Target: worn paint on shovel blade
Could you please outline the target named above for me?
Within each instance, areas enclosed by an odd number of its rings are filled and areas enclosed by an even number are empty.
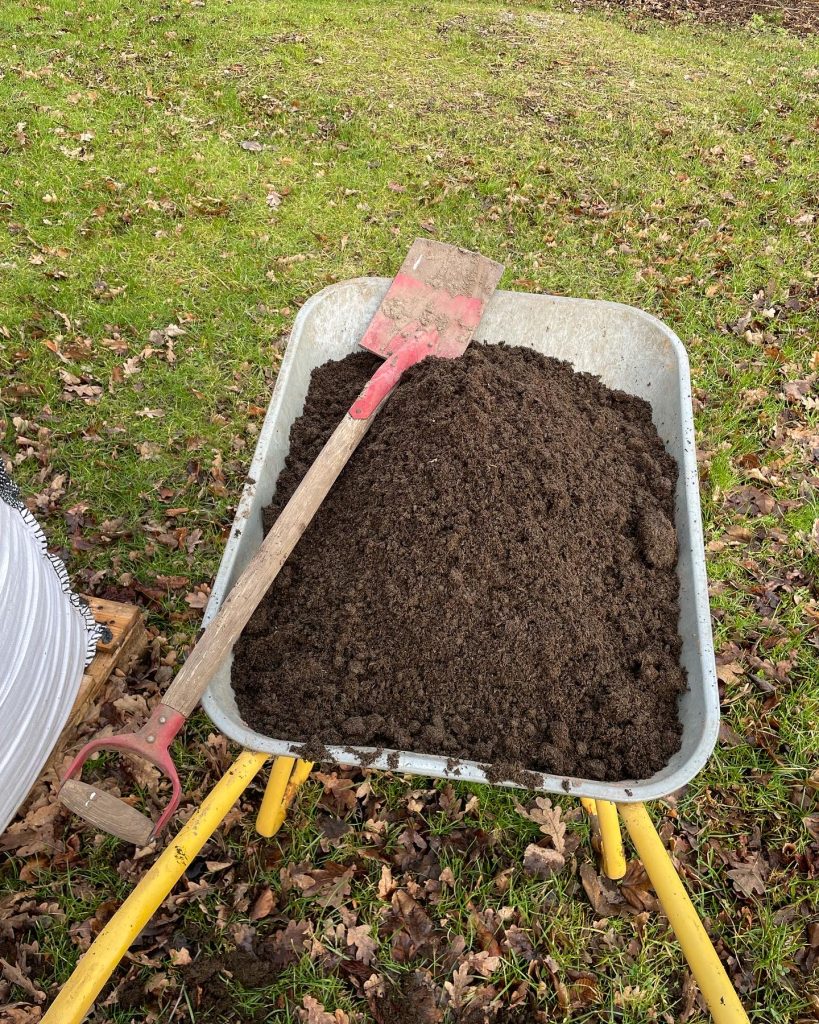
[[[386,358],[408,343],[422,337],[431,344],[428,354],[442,358],[453,358],[463,354],[481,318],[486,302],[496,288],[503,271],[502,265],[477,253],[459,247],[425,239],[416,239],[360,343],[362,347]]]

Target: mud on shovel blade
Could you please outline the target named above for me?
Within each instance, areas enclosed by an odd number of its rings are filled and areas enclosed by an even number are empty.
[[[68,769],[59,795],[63,804],[98,828],[142,846],[163,828],[178,805],[182,787],[168,747],[198,703],[212,677],[228,655],[255,610],[404,371],[426,357],[454,358],[464,353],[502,274],[503,266],[474,252],[431,240],[416,239],[359,344],[384,358],[307,473],[189,656],[147,723],[139,731],[93,740],[83,748]],[[171,798],[156,823],[129,802],[76,778],[89,755],[104,748],[148,760],[171,781]]]

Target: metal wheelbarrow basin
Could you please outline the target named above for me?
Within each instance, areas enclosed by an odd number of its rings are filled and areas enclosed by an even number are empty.
[[[681,659],[688,676],[688,690],[681,696],[682,746],[665,768],[648,779],[607,782],[543,774],[540,790],[626,803],[647,801],[667,794],[685,785],[703,766],[717,741],[719,705],[710,620],[700,509],[688,362],[682,343],[664,323],[641,310],[616,303],[501,291],[493,296],[475,333],[474,341],[526,346],[571,363],[576,370],[597,374],[605,385],[642,397],[651,404],[653,420],[664,445],[680,467],[674,506],[679,549]],[[338,360],[355,349],[391,281],[386,278],[360,278],[327,287],[304,304],[295,322],[206,613],[207,624],[262,541],[262,509],[269,504],[288,452],[290,427],[302,410],[312,370],[330,360]],[[448,757],[387,749],[371,761],[372,748],[346,745],[327,748],[338,762],[388,769],[412,774],[487,783],[485,771],[476,761],[462,760],[448,770]],[[276,755],[298,756],[300,742],[266,736],[248,727],[239,715],[231,686],[230,657],[214,677],[202,703],[213,722],[227,736],[249,749]]]

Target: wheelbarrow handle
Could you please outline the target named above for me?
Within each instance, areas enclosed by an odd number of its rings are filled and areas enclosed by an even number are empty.
[[[250,783],[270,755],[244,750],[152,865],[80,959],[73,972],[42,1019],[40,1024],[79,1024],[84,1021],[95,1000],[123,956],[154,913],[162,904],[176,883]]]
[[[634,845],[681,947],[696,982],[716,1024],[749,1024],[749,1019],[662,841],[644,805],[639,803],[618,805],[618,810],[626,825]]]

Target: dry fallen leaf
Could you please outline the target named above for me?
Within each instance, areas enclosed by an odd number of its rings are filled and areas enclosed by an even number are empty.
[[[449,998],[449,1009],[453,1011],[457,1011],[463,1006],[466,995],[469,989],[469,984],[472,978],[469,968],[469,962],[463,961],[454,972],[451,980],[444,982],[444,988]]]
[[[427,956],[433,954],[439,940],[434,923],[420,904],[406,890],[397,890],[392,899],[392,914],[388,916],[393,929],[396,923],[400,926],[393,932],[391,953],[397,962],[408,963],[420,956]]]
[[[144,991],[149,994],[154,994],[163,992],[166,988],[170,986],[171,982],[167,974],[160,972],[153,975],[144,986]]]
[[[239,144],[243,150],[256,153],[262,152],[264,148],[262,144],[255,140],[242,140]]]
[[[42,1018],[42,1011],[40,1007],[27,1007],[18,1005],[16,1006],[8,1006],[0,1008],[0,1024],[35,1024]]]
[[[299,1019],[307,1024],[349,1024],[349,1018],[345,1011],[337,1009],[332,1013],[325,1010],[324,1005],[310,995],[305,995],[302,1004],[303,1008],[299,1010]]]
[[[819,813],[806,816],[803,820],[803,823],[813,838],[819,843]]]
[[[371,936],[371,929],[369,925],[364,924],[348,928],[346,937],[347,945],[353,947],[356,951],[356,960],[360,961],[366,965],[372,963],[378,948],[377,943]]]
[[[788,381],[783,386],[783,393],[788,400],[793,403],[799,403],[810,394],[814,387],[816,376],[812,375],[808,378],[801,380]]]
[[[492,928],[488,926],[478,909],[472,901],[469,901],[467,905],[469,912],[469,918],[471,923],[475,930],[477,940],[482,950],[494,956],[498,956],[502,955],[502,949],[494,934]]]
[[[545,849],[535,844],[529,844],[524,852],[523,865],[525,873],[532,877],[545,880],[560,872],[565,867],[565,858],[557,850]]]
[[[647,912],[657,912],[660,908],[659,902],[653,892],[650,880],[641,861],[635,859],[629,862],[627,868],[625,876],[620,880],[620,892],[630,906],[640,913]]]
[[[535,950],[529,933],[514,924],[506,928],[504,933],[506,943],[510,949],[528,962],[533,961],[536,957]]]
[[[727,685],[735,685],[740,681],[740,677],[745,671],[744,667],[737,661],[725,664],[718,664],[717,669],[717,675],[719,680]]]
[[[309,947],[314,933],[312,922],[308,920],[295,921],[291,920],[287,924],[286,928],[278,930],[272,940],[268,940],[265,945],[265,949],[270,960],[276,967],[284,967],[297,962]]]
[[[501,956],[492,954],[485,950],[479,952],[470,954],[466,962],[470,972],[473,974],[488,978],[497,970],[502,960]]]
[[[751,516],[767,515],[773,512],[776,507],[776,502],[771,495],[753,486],[743,486],[727,494],[726,501],[740,513]]]
[[[390,867],[387,865],[382,865],[381,870],[381,875],[378,886],[378,895],[380,899],[385,900],[389,899],[395,888],[395,884]]]
[[[748,862],[743,863],[737,862],[734,868],[728,871],[727,875],[732,881],[735,889],[742,895],[749,898],[755,894],[764,895],[766,888],[763,872],[767,873],[767,866],[758,854],[753,854]]]
[[[730,747],[735,747],[741,745],[747,741],[741,736],[725,721],[721,721],[719,729],[719,741],[724,745]]]
[[[598,917],[604,918],[621,914],[625,908],[625,900],[615,885],[607,879],[601,877],[590,862],[586,862],[580,865],[581,882],[592,906]]]
[[[276,905],[276,897],[268,885],[260,891],[251,908],[248,916],[251,921],[257,921],[263,919],[271,914]]]
[[[46,998],[46,994],[42,991],[36,988],[29,978],[24,974],[16,964],[9,963],[6,959],[0,957],[0,969],[3,975],[11,984],[16,985],[22,989],[38,1003],[44,1002]]]
[[[155,459],[159,455],[162,450],[162,446],[156,442],[144,441],[135,446],[140,456],[140,460],[145,461]]]
[[[567,994],[571,1009],[583,1009],[596,1004],[600,1001],[600,990],[597,978],[591,974],[581,974],[567,988]]]
[[[561,819],[561,807],[553,806],[550,800],[544,797],[537,797],[533,807],[523,813],[531,820],[539,824],[541,832],[551,839],[556,851],[561,854],[565,854],[565,843],[566,825]]]

